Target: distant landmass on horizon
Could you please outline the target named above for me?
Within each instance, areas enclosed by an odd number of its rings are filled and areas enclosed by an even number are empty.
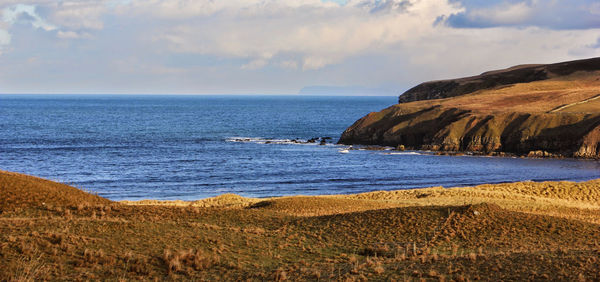
[[[384,88],[372,88],[360,86],[330,86],[317,85],[313,86],[307,86],[301,89],[297,94],[306,95],[318,95],[341,96],[394,96],[398,95],[398,91]]]

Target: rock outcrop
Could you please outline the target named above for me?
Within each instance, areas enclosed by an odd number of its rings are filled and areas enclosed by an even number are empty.
[[[339,143],[348,144],[381,145],[398,147],[402,145],[407,149],[411,149],[458,152],[463,151],[491,154],[509,153],[537,157],[557,157],[600,158],[600,90],[600,58],[547,65],[533,65],[517,67],[508,70],[485,73],[480,76],[449,81],[424,83],[408,91],[408,96],[413,102],[402,103],[368,115],[357,121],[342,134]],[[420,87],[419,91],[413,90]]]

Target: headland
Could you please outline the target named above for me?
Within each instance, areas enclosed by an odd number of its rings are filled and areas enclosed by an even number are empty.
[[[507,154],[534,157],[568,157],[596,159],[600,158],[600,72],[600,58],[582,60],[546,65],[523,65],[501,70],[486,72],[478,76],[422,83],[399,96],[399,103],[381,111],[371,113],[357,121],[342,134],[338,143],[391,146],[417,150],[429,150],[447,152],[469,152],[478,154],[501,155]]]

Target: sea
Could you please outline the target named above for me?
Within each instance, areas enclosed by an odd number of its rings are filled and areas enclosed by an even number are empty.
[[[393,105],[398,97],[336,97],[293,95],[198,96],[180,95],[0,95],[0,169],[28,174],[68,184],[113,200],[172,199],[195,200],[230,193],[251,197],[266,197],[292,195],[342,194],[439,186],[452,187],[519,181],[583,181],[600,177],[600,161],[561,159],[539,159],[469,156],[438,156],[430,152],[415,151],[367,150],[361,147],[336,144],[342,132],[364,115]],[[315,138],[322,138],[313,143],[305,142]]]

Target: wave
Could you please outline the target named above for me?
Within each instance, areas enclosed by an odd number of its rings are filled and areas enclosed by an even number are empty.
[[[388,152],[384,153],[381,154],[385,155],[425,155],[427,154],[416,152]]]
[[[258,144],[283,144],[306,145],[335,145],[332,143],[320,143],[322,139],[314,138],[316,139],[290,139],[274,138],[252,137],[229,137],[224,140],[227,142],[255,143]]]

